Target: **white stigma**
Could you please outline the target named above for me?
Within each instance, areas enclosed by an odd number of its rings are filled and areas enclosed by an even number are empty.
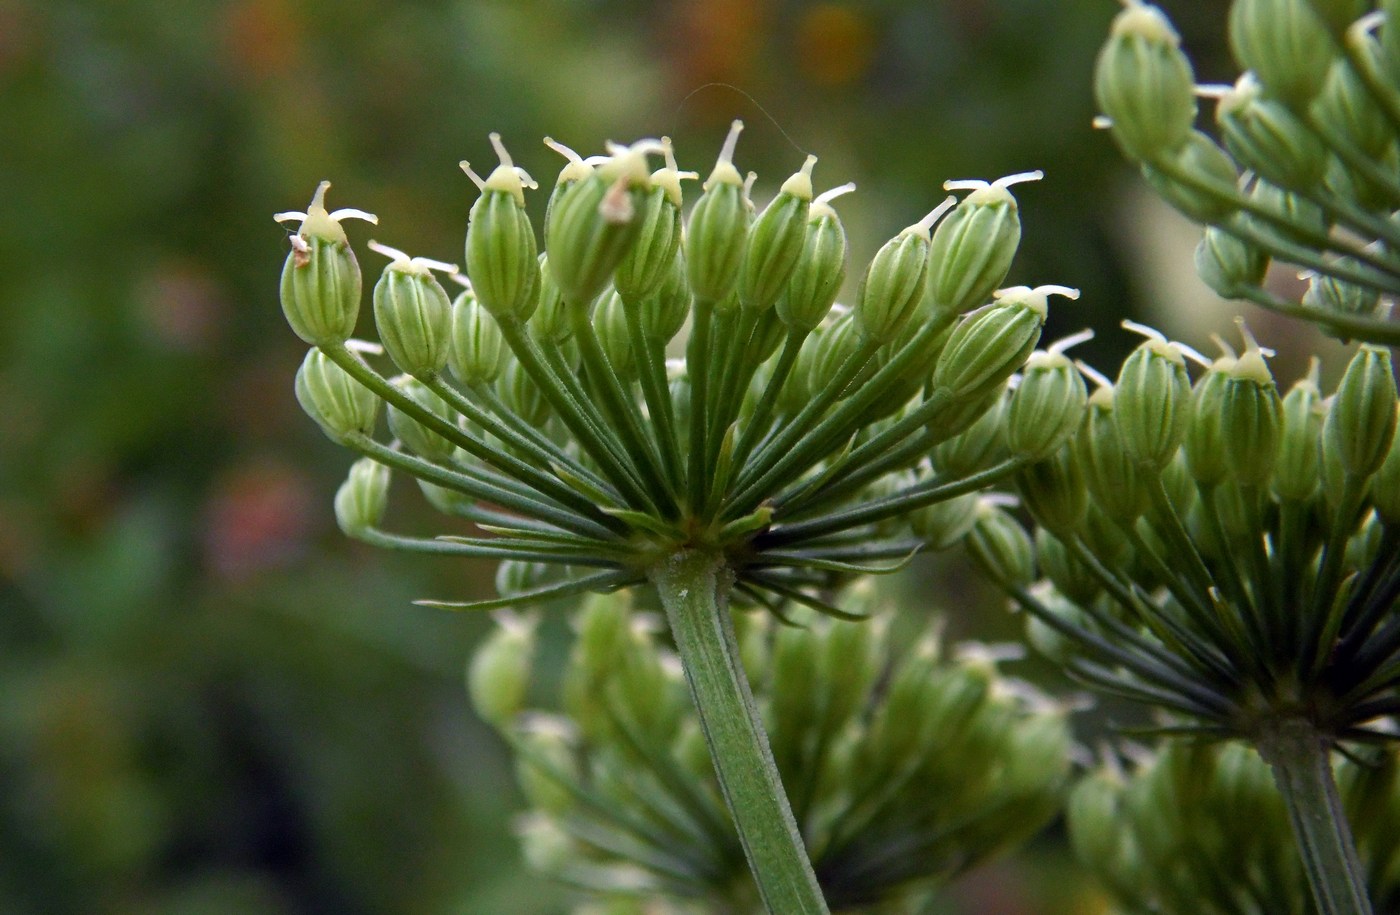
[[[918,222],[904,229],[901,234],[919,234],[926,239],[930,237],[932,228],[942,216],[954,207],[958,202],[956,196],[950,195]]]
[[[707,190],[717,182],[729,183],[743,186],[744,181],[733,163],[733,157],[739,136],[743,129],[743,124],[741,120],[736,119],[732,123],[728,134],[725,139],[713,170],[703,186]]]
[[[1081,360],[1075,360],[1075,366],[1084,377],[1095,384],[1097,388],[1104,390],[1110,390],[1114,387],[1112,381],[1089,364]]]
[[[421,257],[411,257],[401,250],[371,240],[368,244],[369,249],[392,259],[388,267],[406,272],[428,275],[430,271],[435,270],[451,275],[459,272],[458,265]]]
[[[543,141],[546,146],[566,159],[566,163],[557,180],[559,184],[580,180],[592,174],[593,168],[591,164],[587,162],[575,151],[549,137],[545,137]]]
[[[1090,340],[1094,339],[1094,331],[1090,328],[1086,328],[1078,332],[1062,338],[1054,342],[1047,347],[1046,352],[1051,355],[1062,355],[1072,347]]]

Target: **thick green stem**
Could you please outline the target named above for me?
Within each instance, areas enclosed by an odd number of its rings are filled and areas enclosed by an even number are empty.
[[[1285,719],[1258,736],[1258,751],[1272,769],[1275,782],[1285,802],[1296,840],[1320,915],[1369,915],[1372,911],[1354,841],[1338,792],[1330,761],[1330,749],[1327,741],[1312,724],[1300,719]]]
[[[721,557],[687,549],[668,559],[649,573],[664,605],[722,789],[765,907],[773,915],[825,915],[828,911],[801,839],[741,663],[727,598],[732,576]]]

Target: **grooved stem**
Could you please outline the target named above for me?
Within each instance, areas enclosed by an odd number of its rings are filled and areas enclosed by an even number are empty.
[[[741,663],[726,596],[733,576],[721,557],[687,549],[672,556],[649,572],[664,605],[726,803],[731,813],[759,892],[770,915],[827,915],[828,910],[810,864]]]

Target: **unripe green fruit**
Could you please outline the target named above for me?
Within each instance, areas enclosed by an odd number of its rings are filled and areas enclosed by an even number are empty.
[[[1195,250],[1194,259],[1196,271],[1206,285],[1223,298],[1229,299],[1242,297],[1245,288],[1261,285],[1269,264],[1269,257],[1261,250],[1214,226],[1208,226]]]
[[[511,357],[500,329],[495,320],[470,292],[464,292],[453,302],[451,344],[448,365],[454,376],[464,385],[470,387],[493,382]]]
[[[621,380],[627,381],[635,377],[636,360],[632,349],[624,301],[615,290],[608,290],[600,298],[594,308],[592,319],[595,334],[602,350],[613,370]]]
[[[1232,201],[1209,190],[1203,190],[1175,177],[1179,173],[1201,182],[1207,187],[1215,186],[1228,191],[1234,189],[1239,179],[1238,169],[1227,153],[1208,136],[1194,130],[1185,144],[1155,165],[1144,165],[1142,170],[1144,177],[1163,199],[1189,218],[1200,223],[1221,223],[1237,209]]]
[[[539,299],[538,251],[534,229],[524,207],[513,194],[503,190],[485,190],[471,208],[465,242],[465,261],[475,297],[492,316],[498,319],[527,320],[537,306]]]
[[[372,435],[377,420],[380,403],[379,398],[333,362],[320,349],[312,349],[307,354],[296,375],[295,384],[296,397],[303,410],[319,424],[328,437],[338,443],[353,435]]]
[[[1309,239],[1309,234],[1314,236],[1326,234],[1328,226],[1326,218],[1320,206],[1301,196],[1263,179],[1254,181],[1250,194],[1251,201],[1258,206],[1275,213],[1286,221],[1286,228],[1262,220],[1252,214],[1242,212],[1240,219],[1254,226],[1262,233],[1279,237],[1287,242],[1307,246],[1314,244]]]
[[[828,326],[817,329],[807,343],[815,348],[807,377],[808,389],[812,391],[820,390],[830,379],[836,376],[842,365],[859,351],[861,344],[861,333],[851,312],[847,312]],[[873,370],[873,366],[867,366],[863,373],[858,375],[851,385],[839,393],[840,399],[848,396],[863,379]]]
[[[436,374],[446,366],[451,347],[451,300],[428,268],[407,260],[396,260],[387,265],[373,292],[376,325],[386,352],[402,371],[415,376]]]
[[[334,508],[338,525],[345,534],[352,537],[368,529],[377,527],[381,522],[386,511],[390,474],[389,468],[369,458],[362,458],[352,464],[347,478],[338,489],[334,499]]]
[[[1028,588],[1035,578],[1035,551],[1029,536],[1019,522],[1003,509],[989,504],[984,500],[980,505],[975,522],[967,537],[968,550],[975,560],[994,580],[1016,588]]]
[[[548,265],[548,254],[541,254],[539,259],[540,287],[539,306],[528,321],[528,327],[532,335],[544,345],[561,346],[572,337],[573,329],[563,297]]]
[[[970,193],[938,223],[932,234],[926,283],[931,310],[934,315],[959,314],[986,304],[1006,277],[1020,241],[1021,233],[1017,201],[1005,187],[994,184]]]
[[[1005,458],[1007,453],[1006,438],[1003,420],[1007,409],[1005,396],[998,396],[982,411],[980,416],[965,429],[938,444],[931,453],[932,462],[940,475],[952,479],[966,477],[991,467]],[[946,423],[941,418],[933,422],[946,428]]]
[[[475,652],[467,671],[467,685],[473,705],[482,719],[497,728],[506,728],[523,707],[530,679],[535,642],[534,632],[537,621],[536,617],[521,617],[503,614],[497,617],[500,624]]]
[[[1124,448],[1129,457],[1150,473],[1158,471],[1169,462],[1184,438],[1190,421],[1192,401],[1191,386],[1179,348],[1161,339],[1149,339],[1135,349],[1124,362],[1115,385],[1115,415]]]
[[[1349,474],[1363,478],[1369,477],[1379,469],[1391,447],[1396,427],[1397,390],[1389,349],[1364,344],[1352,358],[1333,398],[1323,429],[1323,448],[1336,455],[1341,467]]]
[[[746,247],[740,271],[739,298],[744,307],[761,311],[771,308],[781,294],[801,256],[812,194],[810,171],[817,159],[810,155],[801,171],[789,178],[779,193],[752,224],[748,233]]]
[[[643,332],[646,336],[666,342],[670,341],[680,330],[689,316],[691,304],[691,293],[687,284],[684,257],[678,249],[663,282],[654,295],[645,300],[640,306],[640,315]]]
[[[511,360],[503,371],[496,383],[496,391],[502,402],[518,417],[526,423],[537,428],[543,427],[552,415],[552,410],[547,400],[534,381],[517,360]]]
[[[1336,55],[1331,36],[1314,13],[1310,0],[1234,0],[1229,16],[1229,37],[1234,56],[1243,68],[1254,72],[1269,94],[1296,111],[1303,111],[1321,89]]]
[[[1334,277],[1317,274],[1310,278],[1308,287],[1303,296],[1301,304],[1329,312],[1364,316],[1374,316],[1380,307],[1380,291],[1376,288],[1340,280]]]
[[[1024,466],[1017,473],[1015,479],[1017,490],[1025,507],[1042,527],[1058,536],[1070,536],[1083,522],[1088,506],[1089,495],[1073,441],[1068,441],[1046,458]]]
[[[427,460],[439,463],[450,463],[456,451],[456,446],[438,433],[429,429],[410,416],[391,405],[388,409],[388,420],[390,429],[409,451]],[[444,400],[417,380],[409,376],[401,376],[394,379],[394,385],[429,412],[449,423],[454,422],[456,415]]]
[[[946,389],[954,399],[971,398],[1000,387],[1020,367],[1035,348],[1047,313],[1046,294],[1039,291],[1019,287],[1007,291],[996,303],[965,318],[954,330],[935,369],[932,381],[935,389]]]
[[[1030,646],[1037,652],[1055,663],[1064,664],[1076,657],[1078,650],[1077,643],[1063,635],[1059,631],[1036,616],[1027,613],[1025,623],[1025,637]],[[1085,613],[1063,595],[1049,589],[1037,593],[1041,603],[1051,614],[1069,624],[1081,628],[1085,625]]]
[[[1354,69],[1347,61],[1339,59],[1333,63],[1321,93],[1313,102],[1312,111],[1320,125],[1331,134],[1344,138],[1366,155],[1379,160],[1396,139],[1389,122]],[[1384,30],[1387,34],[1396,30],[1392,28]]]
[[[1061,353],[1036,352],[1028,359],[1022,374],[1022,380],[1011,396],[1006,419],[1006,444],[1014,456],[1035,461],[1041,460],[1052,454],[1075,433],[1081,423],[1088,396],[1082,376],[1072,362]]]
[[[977,520],[978,508],[978,496],[974,493],[969,493],[915,510],[909,514],[908,520],[912,533],[934,550],[945,550],[955,545],[965,537]]]
[[[930,249],[929,240],[922,230],[915,228],[902,232],[882,246],[870,263],[858,289],[854,313],[856,321],[864,336],[880,344],[889,343],[913,319],[921,304]]]
[[[1120,801],[1123,790],[1121,780],[1109,771],[1099,770],[1080,781],[1070,795],[1066,809],[1069,838],[1076,855],[1080,860],[1088,862],[1116,862],[1122,858],[1124,834],[1122,828],[1123,813],[1120,808]]]
[[[1278,101],[1261,97],[1259,86],[1251,80],[1242,79],[1235,89],[1222,99],[1217,109],[1217,118],[1226,147],[1237,160],[1271,182],[1301,190],[1311,190],[1321,182],[1326,170],[1329,152],[1323,141]]]
[[[746,248],[750,214],[744,198],[742,185],[726,181],[710,183],[690,213],[685,243],[685,258],[691,290],[696,299],[718,304],[736,289]]]
[[[1042,574],[1066,597],[1078,604],[1087,604],[1096,599],[1103,587],[1085,565],[1072,555],[1068,547],[1045,527],[1038,527],[1034,538],[1037,562]]]
[[[1196,382],[1193,391],[1193,408],[1183,445],[1191,476],[1201,484],[1216,485],[1227,479],[1230,473],[1230,464],[1226,456],[1227,444],[1223,438],[1221,418],[1229,369],[1235,360],[1229,356],[1223,356]]]
[[[1298,502],[1309,500],[1317,488],[1320,476],[1320,446],[1323,412],[1322,399],[1314,380],[1307,378],[1295,383],[1282,402],[1280,445],[1271,487],[1280,500]]]
[[[1244,486],[1261,486],[1270,479],[1278,454],[1282,423],[1282,404],[1273,379],[1258,348],[1252,346],[1228,369],[1219,415],[1221,434],[1232,479]]]
[[[314,346],[331,346],[341,344],[353,334],[358,315],[362,287],[361,272],[355,256],[347,241],[337,241],[313,235],[289,252],[281,275],[280,296],[284,314],[290,326],[301,339]]]
[[[634,187],[627,174],[611,175],[600,170],[561,191],[546,229],[547,266],[568,307],[584,307],[593,301],[610,282],[616,269],[637,239],[641,224],[638,214],[645,202],[645,189]]]
[[[818,325],[828,313],[845,279],[847,266],[847,242],[844,228],[832,210],[824,205],[819,209],[814,207],[805,229],[802,248],[797,264],[788,278],[787,284],[776,303],[776,312],[785,324],[794,328],[810,330]]]
[[[1090,493],[1094,501],[1108,518],[1121,522],[1130,522],[1146,511],[1148,495],[1136,462],[1127,452],[1115,415],[1115,394],[1111,388],[1102,388],[1090,397],[1084,424],[1075,439],[1077,457]]]
[[[1117,15],[1112,25],[1110,36],[1099,55],[1095,70],[1094,89],[1098,105],[1111,121],[1113,137],[1131,158],[1150,162],[1183,146],[1190,134],[1196,114],[1194,78],[1190,64],[1180,49],[1179,37],[1166,17],[1155,7],[1133,2]]]
[[[1372,479],[1371,494],[1371,501],[1377,513],[1386,525],[1400,525],[1400,433],[1393,438],[1384,460]]]
[[[641,194],[638,219],[640,226],[636,240],[619,263],[613,278],[614,287],[625,302],[635,305],[655,295],[667,278],[681,244],[682,222],[680,209],[673,201],[666,186],[654,184]]]

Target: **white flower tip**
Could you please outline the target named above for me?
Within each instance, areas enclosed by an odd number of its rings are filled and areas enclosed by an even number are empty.
[[[1044,296],[1057,295],[1072,301],[1077,301],[1080,297],[1080,289],[1054,284],[1047,284],[1038,286],[1031,290],[1032,293]]]
[[[813,205],[822,204],[827,204],[832,200],[836,198],[855,191],[857,186],[854,182],[848,182],[839,186],[830,189],[816,196],[813,201]]]
[[[1193,95],[1198,98],[1218,100],[1228,97],[1236,92],[1250,75],[1248,71],[1240,77],[1240,82],[1234,85],[1226,84],[1198,84],[1193,87]]]
[[[780,193],[786,194],[810,201],[813,195],[813,188],[811,174],[818,157],[809,154],[800,169],[786,180],[780,189]]]
[[[957,204],[957,197],[949,195],[918,222],[904,229],[902,234],[918,234],[929,239],[933,227],[941,217]]]
[[[355,208],[341,208],[329,213],[329,217],[337,222],[348,218],[352,218],[362,220],[372,224],[377,225],[379,221],[377,215]]]
[[[1219,334],[1213,332],[1209,335],[1211,340],[1221,352],[1221,356],[1216,361],[1213,365],[1219,365],[1222,361],[1227,364],[1232,363],[1238,358],[1238,354],[1234,349],[1232,345]]]
[[[943,184],[943,190],[948,191],[967,190],[974,191],[989,187],[989,183],[980,179],[959,179],[955,180],[945,180]]]
[[[1086,328],[1055,341],[1048,346],[1046,352],[1052,355],[1061,355],[1074,346],[1092,340],[1095,336],[1092,328]]]
[[[325,209],[324,202],[325,192],[330,189],[332,183],[328,180],[322,180],[315,191],[311,202],[308,208],[308,212],[316,208]]]
[[[1081,360],[1075,360],[1074,364],[1083,376],[1094,384],[1098,389],[1111,391],[1113,387],[1112,381],[1085,361]]]
[[[999,178],[992,182],[992,187],[997,188],[1006,188],[1018,184],[1042,180],[1044,177],[1044,172],[1038,168],[1034,170],[1017,173]]]
[[[1102,130],[1112,129],[1113,125],[1113,120],[1106,115],[1099,114],[1091,119],[1091,129]]]
[[[538,182],[530,176],[526,170],[519,166],[515,166],[514,170],[523,186],[533,190],[539,187]]]
[[[487,136],[498,157],[500,165],[509,168],[513,168],[514,164],[511,157],[503,144],[501,136],[498,132],[493,131]]]
[[[678,172],[678,166],[674,154],[674,146],[670,136],[663,136],[661,139],[663,160],[667,169]]]
[[[454,272],[449,275],[450,279],[467,291],[471,291],[472,285],[470,280],[467,275],[459,272]]]
[[[1347,38],[1355,43],[1364,39],[1374,30],[1385,23],[1387,17],[1383,10],[1374,10],[1355,21],[1347,30]]]
[[[286,211],[279,213],[275,213],[273,217],[275,222],[281,223],[294,221],[299,222],[304,221],[307,217],[306,212],[294,211]]]
[[[712,186],[717,183],[728,183],[742,186],[744,181],[740,173],[732,162],[739,135],[742,131],[743,127],[742,121],[736,119],[732,123],[710,176],[704,184],[704,188],[708,190]]]
[[[1121,327],[1150,340],[1162,343],[1167,343],[1168,341],[1164,334],[1152,327],[1125,318],[1120,323]]]
[[[467,160],[461,160],[458,165],[464,173],[469,177],[479,190],[485,190],[485,182],[471,167]]]
[[[380,243],[373,239],[368,242],[367,246],[370,250],[385,256],[390,257],[392,262],[396,263],[401,262],[406,263],[411,260],[410,256],[401,250]]]
[[[367,243],[370,250],[391,258],[390,264],[385,268],[427,275],[432,269],[449,275],[460,272],[458,265],[421,257],[411,257],[402,250],[372,240]]]
[[[361,354],[376,355],[376,356],[383,355],[384,351],[382,344],[357,338],[350,338],[345,341],[345,346],[347,350]]]

